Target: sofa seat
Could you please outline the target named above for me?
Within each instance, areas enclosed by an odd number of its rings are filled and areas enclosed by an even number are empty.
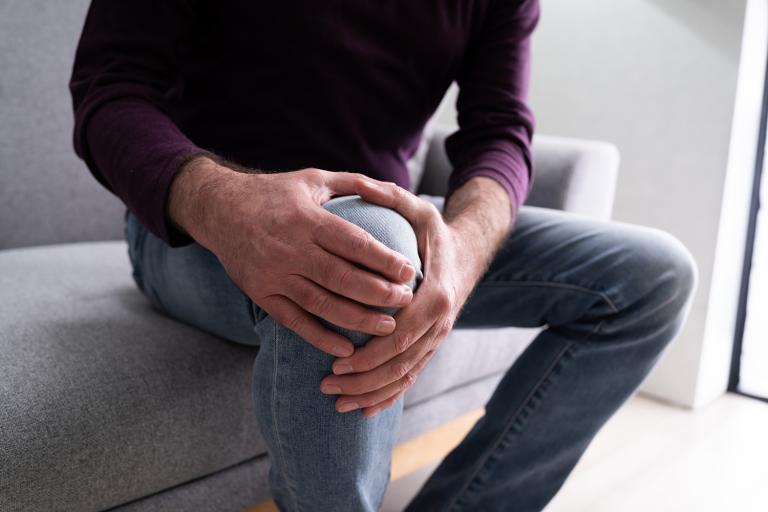
[[[182,485],[260,457],[266,452],[254,417],[250,390],[252,363],[258,349],[228,342],[167,318],[151,309],[132,281],[124,241],[60,245],[0,251],[0,505],[0,510],[103,510]],[[449,419],[431,409],[417,406],[480,380],[499,377],[533,336],[530,330],[454,331],[407,395],[401,440]],[[492,388],[487,385],[474,400],[481,407]],[[462,409],[444,413],[458,415],[466,410],[466,399]]]

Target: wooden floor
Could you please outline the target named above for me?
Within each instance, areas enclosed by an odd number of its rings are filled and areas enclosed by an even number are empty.
[[[609,422],[596,438],[558,495],[544,512],[768,512],[768,404],[734,395],[727,395],[710,405],[694,412],[673,407],[642,397],[634,397]],[[387,494],[382,512],[400,512],[434,468],[439,458],[458,442],[479,415],[479,411],[446,427],[398,448],[393,460],[393,481]],[[263,504],[248,512],[266,512],[275,509]]]

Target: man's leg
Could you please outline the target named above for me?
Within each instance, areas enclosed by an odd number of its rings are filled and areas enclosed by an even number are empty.
[[[260,426],[269,446],[272,465],[270,476],[274,497],[281,509],[292,511],[378,511],[388,483],[392,448],[398,432],[402,409],[402,399],[390,408],[371,418],[363,417],[360,410],[342,414],[335,411],[337,396],[321,394],[319,387],[320,380],[329,374],[334,357],[317,350],[297,335],[265,315],[256,326],[262,344],[254,371],[254,394]],[[394,211],[366,203],[354,195],[326,202],[326,209],[360,226],[386,245],[409,257],[416,269],[420,268],[415,235],[407,221]],[[362,345],[369,339],[369,335],[333,328],[351,339],[355,345]]]
[[[251,303],[228,278],[213,254],[196,244],[185,248],[171,249],[144,229],[132,216],[127,227],[137,281],[155,305],[172,317],[234,341],[260,345],[253,376],[253,389],[257,418],[268,447],[271,463],[270,477],[274,500],[283,511],[378,511],[388,483],[392,448],[398,433],[403,400],[374,417],[365,419],[360,410],[342,414],[335,410],[336,396],[320,393],[320,380],[330,373],[333,357],[318,350],[291,331],[272,320],[265,312]],[[366,203],[356,196],[334,198],[325,205],[326,209],[366,230],[383,243],[407,256],[418,270],[420,266],[415,235],[409,223],[394,211]],[[357,345],[364,344],[371,336],[337,328],[325,323],[329,327],[348,336]],[[420,273],[410,286],[422,277]]]
[[[537,207],[522,206],[512,234],[464,308],[456,327],[546,326],[505,375],[486,406],[486,414],[444,460],[406,510],[416,512],[441,511],[539,511],[552,499],[598,430],[640,384],[670,341],[677,335],[686,317],[698,278],[697,266],[689,252],[676,238],[659,230],[618,222],[606,222]]]

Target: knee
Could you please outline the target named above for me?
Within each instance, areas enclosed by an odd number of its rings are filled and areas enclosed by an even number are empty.
[[[662,230],[653,228],[644,228],[641,234],[630,248],[630,257],[632,264],[629,269],[632,277],[628,285],[642,293],[636,294],[639,300],[654,308],[676,314],[687,305],[698,286],[699,274],[698,266],[689,249],[677,238],[671,234]]]
[[[417,271],[417,281],[421,276],[421,264],[418,252],[417,238],[411,225],[404,217],[394,210],[367,202],[357,195],[335,197],[324,204],[324,208],[334,214],[360,227],[386,246],[406,256]]]
[[[654,255],[652,261],[656,269],[657,274],[666,276],[668,284],[667,291],[674,297],[680,297],[682,302],[686,302],[693,294],[697,288],[699,271],[698,266],[691,252],[679,239],[667,232],[656,229],[657,242],[652,246]]]

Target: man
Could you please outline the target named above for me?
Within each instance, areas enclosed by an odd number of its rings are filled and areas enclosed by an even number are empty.
[[[390,455],[399,423],[403,397],[450,329],[471,326],[547,326],[502,379],[479,423],[438,468],[408,508],[413,511],[525,511],[542,509],[560,487],[596,432],[637,387],[681,326],[698,279],[695,263],[679,240],[658,230],[625,224],[601,222],[535,207],[521,207],[533,181],[530,146],[534,120],[527,106],[530,37],[540,14],[537,0],[239,1],[147,0],[124,2],[93,1],[77,53],[71,85],[76,114],[75,147],[97,178],[123,200],[130,211],[126,229],[136,282],[156,307],[173,317],[236,342],[261,345],[254,369],[254,401],[272,465],[270,481],[277,506],[286,511],[377,510],[389,480]],[[445,143],[454,168],[443,210],[410,193],[406,163],[416,149],[425,124],[454,80],[459,83],[459,129]]]

